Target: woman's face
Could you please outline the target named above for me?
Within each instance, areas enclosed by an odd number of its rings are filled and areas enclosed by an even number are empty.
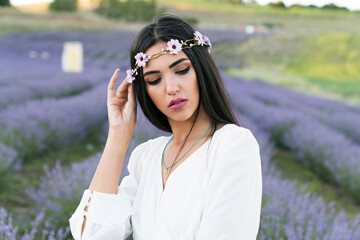
[[[186,121],[193,117],[195,111],[199,103],[199,92],[196,73],[191,62],[184,52],[181,51],[176,54],[167,53],[157,58],[149,60],[143,70],[145,83],[147,92],[150,97],[159,110],[168,117],[169,121]],[[167,48],[166,42],[159,42],[146,50],[146,55],[149,56],[161,52],[161,50]],[[181,98],[184,102],[170,106],[171,101]]]

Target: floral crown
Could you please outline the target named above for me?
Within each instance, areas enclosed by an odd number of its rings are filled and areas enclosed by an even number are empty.
[[[208,37],[204,35],[204,37],[199,31],[195,31],[194,36],[194,38],[186,40],[186,41],[181,40],[180,42],[176,39],[171,39],[171,40],[167,42],[167,46],[166,50],[162,49],[162,51],[158,53],[154,54],[150,56],[146,56],[146,54],[142,52],[136,54],[135,58],[136,60],[135,68],[127,70],[127,76],[126,78],[128,83],[132,83],[135,79],[135,76],[138,75],[138,71],[137,71],[139,67],[144,67],[146,66],[146,62],[152,59],[158,58],[158,57],[167,53],[168,52],[170,52],[170,54],[176,54],[183,49],[188,48],[190,48],[197,45],[199,46],[203,46],[204,45],[210,48],[208,50],[210,54],[210,50],[212,46],[210,41]]]

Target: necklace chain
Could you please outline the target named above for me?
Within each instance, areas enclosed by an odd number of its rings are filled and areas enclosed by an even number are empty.
[[[212,125],[212,122],[210,125],[204,133],[195,141],[192,145],[178,160],[174,162],[171,166],[167,167],[166,166],[164,162],[164,154],[165,150],[169,143],[173,138],[173,136],[171,137],[165,146],[165,147],[162,154],[162,162],[164,167],[165,167],[164,171],[165,175],[167,173],[167,169],[173,166],[174,165],[185,156],[188,151],[198,142],[205,133],[209,130]]]

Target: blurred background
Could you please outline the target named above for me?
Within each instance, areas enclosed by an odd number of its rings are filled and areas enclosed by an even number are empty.
[[[72,239],[67,221],[78,205],[83,192],[89,185],[106,142],[108,127],[106,101],[107,84],[116,68],[121,70],[120,79],[124,78],[129,67],[129,52],[131,43],[138,31],[160,13],[171,13],[181,16],[210,38],[212,45],[211,53],[219,68],[233,105],[243,126],[251,130],[260,144],[263,176],[263,198],[260,229],[257,239],[300,239],[313,240],[318,239],[351,240],[360,239],[360,2],[356,0],[286,0],[282,1],[254,0],[120,0],[0,0],[0,239]],[[139,106],[138,122],[125,159],[121,179],[129,173],[126,168],[131,151],[139,144],[151,138],[169,134],[155,129],[144,117]]]

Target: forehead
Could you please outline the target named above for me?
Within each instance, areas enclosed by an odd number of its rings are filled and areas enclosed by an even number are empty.
[[[154,59],[150,59],[146,64],[145,70],[146,69],[148,69],[160,66],[168,66],[172,63],[178,59],[183,58],[188,58],[184,52],[179,50],[178,54],[170,54],[169,52]],[[162,49],[166,50],[167,46],[167,42],[158,42],[147,50],[146,52],[146,56],[151,56],[155,54],[159,53],[163,50]]]

